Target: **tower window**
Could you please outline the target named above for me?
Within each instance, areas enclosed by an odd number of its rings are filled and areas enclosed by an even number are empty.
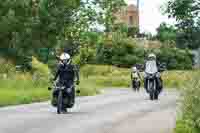
[[[129,16],[129,25],[133,25],[133,16]]]

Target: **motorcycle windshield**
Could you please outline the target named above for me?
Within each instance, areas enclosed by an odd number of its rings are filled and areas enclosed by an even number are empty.
[[[155,60],[150,60],[152,61],[147,61],[145,65],[145,72],[151,74],[157,73],[158,71],[157,65]]]

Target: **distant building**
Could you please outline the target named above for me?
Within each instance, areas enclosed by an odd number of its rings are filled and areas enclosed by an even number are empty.
[[[134,27],[139,28],[139,9],[136,5],[130,4],[132,5],[129,5],[125,7],[124,7],[116,13],[115,12],[116,19],[117,17],[116,23],[119,24],[125,24],[129,27]]]

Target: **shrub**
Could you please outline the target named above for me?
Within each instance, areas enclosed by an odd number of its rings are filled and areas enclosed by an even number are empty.
[[[34,57],[31,58],[33,58],[32,63],[32,71],[33,73],[39,75],[37,76],[46,77],[48,78],[50,73],[50,71],[48,67],[49,66],[40,62]]]
[[[114,34],[110,39],[104,39],[99,45],[97,51],[97,62],[103,64],[113,65],[125,67],[129,67],[137,63],[143,63],[145,59],[140,57],[144,57],[144,49],[142,49],[136,46],[136,42],[132,39],[122,37],[124,36],[122,35],[118,35]]]
[[[5,58],[0,58],[0,66],[1,64],[0,69],[0,74],[10,74],[14,72],[15,72],[15,67],[11,61],[7,60],[3,59]]]
[[[176,133],[182,132],[183,133],[196,133],[200,132],[200,110],[199,112],[200,106],[200,79],[199,77],[200,71],[192,73],[192,76],[188,77],[188,79],[186,83],[185,83],[183,96],[181,108],[181,116],[179,121],[177,121]],[[184,127],[186,128],[183,128]]]
[[[176,133],[198,133],[192,124],[187,124],[189,123],[183,120],[178,120],[176,125],[175,132]]]
[[[192,57],[189,51],[187,50],[183,50],[175,48],[172,48],[167,45],[165,47],[164,43],[161,48],[157,48],[145,50],[145,49],[137,45],[134,39],[124,38],[123,37],[123,36],[119,34],[119,35],[114,34],[111,38],[105,38],[98,44],[97,51],[97,63],[104,64],[113,65],[123,67],[129,67],[135,64],[144,64],[144,60],[145,54],[152,52],[154,52],[157,56],[159,61],[167,64],[167,67],[169,70],[174,69],[178,69],[183,70],[188,69],[192,69]]]
[[[183,70],[192,69],[192,57],[189,51],[187,50],[183,50],[175,48],[166,47],[162,47],[158,50],[151,50],[154,51],[156,53],[159,61],[162,62],[166,63],[167,67],[167,69],[171,70],[175,69],[179,70]]]
[[[90,63],[91,64],[95,62],[96,58],[96,50],[91,48],[84,47],[79,50],[79,54],[74,57],[73,61],[76,65],[77,64],[81,66],[85,64]]]

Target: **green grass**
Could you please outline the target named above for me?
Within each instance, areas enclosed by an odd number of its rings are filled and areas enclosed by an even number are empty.
[[[176,125],[176,127],[174,133],[198,133],[197,128],[196,130],[193,124],[189,124],[187,123],[183,120],[177,120]]]
[[[176,125],[175,133],[199,133],[200,131],[200,93],[200,79],[199,74],[200,76],[200,71],[199,71],[192,72],[192,75],[190,75],[186,82],[185,82],[182,93],[180,110],[179,115],[177,122],[177,127]]]
[[[191,77],[195,71],[167,71],[163,73],[162,76],[164,84],[165,87],[170,88],[182,89],[185,85],[185,84]]]
[[[7,79],[5,80],[0,80],[0,106],[12,105],[21,104],[26,104],[34,102],[40,102],[49,99],[49,95],[47,89],[47,83],[38,83],[40,82],[35,83],[31,80],[25,80]]]
[[[29,73],[16,73],[11,63],[9,68],[12,68],[12,71],[7,71],[9,72],[7,77],[0,75],[0,106],[16,105],[21,104],[26,104],[34,102],[40,102],[49,100],[51,93],[46,89],[49,85],[48,80],[49,76],[48,75],[48,68],[44,65],[40,63],[35,60],[35,66],[34,73],[41,75],[34,82],[32,75]],[[164,82],[164,88],[176,88],[184,92],[181,111],[182,116],[177,120],[177,125],[175,129],[175,133],[198,133],[200,130],[200,97],[200,77],[199,79],[200,72],[194,71],[167,71],[161,74]],[[112,66],[94,65],[86,65],[80,70],[81,80],[80,85],[76,87],[82,92],[78,95],[84,96],[88,96],[95,95],[101,93],[101,88],[110,88],[119,87],[126,88],[130,86],[130,69],[117,68]],[[2,69],[1,73],[5,71]],[[6,64],[5,62],[1,64]]]
[[[4,79],[0,78],[0,106],[14,105],[21,104],[25,104],[35,102],[39,102],[49,100],[50,96],[50,92],[47,89],[50,84],[48,82],[48,77],[41,77],[34,82],[31,75],[27,73],[23,74],[14,74],[6,79]],[[81,81],[79,86],[76,87],[82,92],[78,95],[85,96],[95,95],[101,93],[101,89],[104,88],[115,88],[120,87],[125,88],[130,87],[130,70],[128,69],[119,68],[111,66],[93,65],[87,65],[82,68],[81,69],[80,73],[81,77],[80,76]],[[167,88],[180,88],[187,79],[188,75],[189,75],[193,72],[173,71],[169,71],[171,72],[167,72],[163,73],[163,77],[166,89]]]

